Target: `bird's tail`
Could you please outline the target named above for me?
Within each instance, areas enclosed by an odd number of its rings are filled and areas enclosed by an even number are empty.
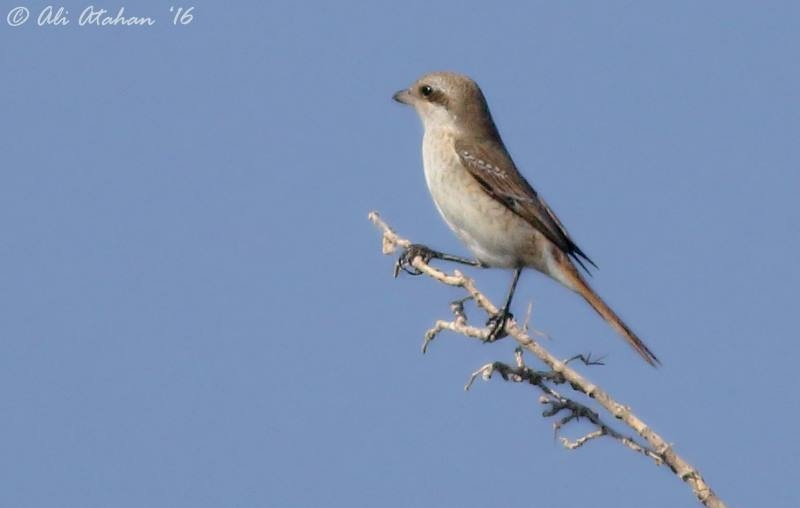
[[[564,270],[570,283],[569,285],[587,301],[601,317],[603,317],[640,355],[646,362],[653,366],[661,365],[661,363],[652,351],[645,344],[594,291],[572,265],[569,263],[571,269]]]

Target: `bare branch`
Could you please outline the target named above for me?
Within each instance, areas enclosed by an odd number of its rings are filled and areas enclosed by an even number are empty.
[[[468,390],[479,376],[487,380],[497,371],[506,381],[530,383],[544,392],[540,399],[547,408],[543,415],[552,416],[567,412],[553,427],[556,434],[568,423],[583,418],[598,428],[575,440],[560,438],[561,442],[567,449],[576,449],[599,437],[609,436],[630,449],[651,458],[657,465],[666,464],[680,480],[686,483],[700,502],[707,507],[720,508],[726,506],[705,481],[699,471],[677,454],[670,444],[654,431],[628,407],[616,401],[605,391],[567,365],[578,356],[564,362],[552,355],[527,333],[529,316],[522,327],[511,319],[506,325],[506,331],[519,345],[515,368],[499,361],[485,365],[472,374],[464,389]],[[410,265],[421,273],[447,285],[462,288],[473,301],[491,317],[499,310],[476,286],[473,280],[456,270],[449,274],[427,264],[421,256],[415,256]],[[441,331],[448,330],[469,337],[486,341],[489,330],[468,325],[463,305],[465,299],[451,305],[454,321],[438,321],[425,335],[423,351],[427,350],[430,343]],[[558,385],[565,384],[592,400],[615,419],[623,423],[642,439],[642,443],[617,431],[603,421],[597,412],[585,405],[562,396],[550,384]],[[368,217],[382,232],[383,254],[392,254],[399,248],[407,249],[413,243],[397,235],[381,218],[377,212],[371,212]],[[522,349],[534,355],[551,370],[545,371],[534,371],[523,364]],[[584,363],[589,365],[597,362],[584,356]]]

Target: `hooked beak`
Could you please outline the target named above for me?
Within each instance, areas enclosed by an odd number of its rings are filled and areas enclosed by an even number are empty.
[[[412,101],[412,96],[406,88],[405,90],[401,90],[395,93],[392,97],[395,101],[400,103],[409,105]]]

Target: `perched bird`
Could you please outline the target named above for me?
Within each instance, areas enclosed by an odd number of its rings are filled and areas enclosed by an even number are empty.
[[[423,76],[407,89],[396,92],[393,97],[396,101],[414,107],[424,126],[422,149],[425,179],[436,206],[447,224],[477,258],[476,262],[427,250],[429,256],[441,257],[480,266],[511,268],[514,274],[505,304],[500,313],[490,320],[490,341],[505,334],[505,323],[511,317],[509,309],[522,268],[531,267],[549,276],[582,296],[651,366],[660,363],[654,354],[599,296],[591,288],[576,267],[576,263],[588,272],[586,263],[596,266],[572,239],[555,214],[517,169],[498,132],[481,89],[473,80],[466,76],[448,72],[436,72]]]

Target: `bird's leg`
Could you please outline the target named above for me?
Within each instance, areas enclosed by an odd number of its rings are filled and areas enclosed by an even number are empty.
[[[500,339],[506,336],[505,326],[508,320],[513,319],[513,315],[509,311],[511,303],[522,269],[520,266],[515,269],[511,285],[504,305],[498,313],[490,317],[486,324],[489,329],[489,332],[485,340],[487,342],[492,342]]]
[[[420,256],[426,264],[432,259],[439,259],[477,267],[484,267],[485,265],[479,261],[444,253],[431,249],[424,245],[420,244],[411,244],[399,257],[395,265],[394,274],[396,278],[401,270],[412,275],[419,275],[422,273],[411,264],[416,256]]]

